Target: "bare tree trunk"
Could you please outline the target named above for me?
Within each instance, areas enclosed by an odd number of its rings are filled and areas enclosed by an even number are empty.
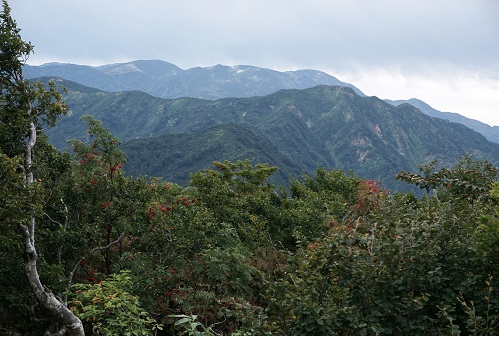
[[[53,293],[41,283],[37,269],[37,262],[38,256],[35,245],[35,228],[36,222],[33,216],[29,224],[20,224],[19,229],[23,238],[23,242],[27,258],[25,266],[25,270],[31,287],[38,301],[56,318],[61,321],[62,325],[58,333],[61,335],[85,335],[81,320],[68,309],[65,303],[57,299]],[[26,145],[25,156],[25,171],[24,175],[28,185],[34,184],[34,175],[31,168],[32,162],[32,152],[36,142],[36,125],[32,122],[30,126],[28,141]]]

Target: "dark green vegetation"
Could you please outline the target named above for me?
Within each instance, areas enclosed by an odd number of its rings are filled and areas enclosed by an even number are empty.
[[[461,334],[486,335],[497,334],[499,306],[498,288],[495,277],[499,262],[498,169],[487,162],[465,158],[453,167],[436,170],[433,163],[422,168],[420,174],[401,173],[399,178],[424,188],[423,196],[418,198],[412,194],[389,194],[376,183],[336,170],[318,169],[314,175],[292,180],[288,195],[280,188],[264,183],[277,169],[264,165],[253,166],[248,162],[214,162],[215,169],[194,173],[188,187],[151,179],[125,177],[122,168],[125,158],[118,148],[119,143],[96,121],[89,118],[89,143],[73,142],[73,159],[54,150],[42,159],[52,165],[57,158],[60,166],[49,176],[40,173],[39,189],[45,198],[39,201],[37,242],[40,255],[39,269],[46,286],[66,299],[71,310],[82,319],[86,334],[173,334],[210,335],[215,334],[266,335],[440,335]],[[4,331],[39,335],[53,324],[42,307],[32,308],[34,302],[22,270],[22,250],[8,222],[2,238],[2,292],[0,306],[6,312],[0,324]],[[0,212],[6,217],[13,213],[4,207]],[[425,195],[427,187],[434,194]]]
[[[20,69],[33,47],[22,42],[5,0],[0,25],[1,62],[0,137],[0,334],[180,335],[496,335],[499,331],[499,298],[497,276],[499,265],[499,169],[489,162],[466,157],[447,167],[434,162],[421,166],[418,172],[399,172],[398,179],[422,190],[422,195],[386,192],[379,182],[320,167],[313,174],[292,178],[286,189],[268,183],[278,168],[246,161],[213,162],[213,168],[194,172],[187,187],[153,178],[126,177],[123,169],[127,159],[118,139],[91,115],[82,117],[85,135],[70,142],[71,153],[61,152],[47,142],[44,128],[55,123],[55,117],[69,113],[53,83],[47,88],[24,80]],[[297,93],[305,103],[278,102],[284,92],[261,98],[278,105],[269,119],[282,123],[267,129],[288,129],[304,121],[309,130],[320,120],[304,109],[324,99],[324,93],[345,93],[343,88],[322,87]],[[368,103],[383,103],[375,98],[358,99],[351,90],[346,92],[351,101],[342,104],[349,114],[340,118],[370,122],[382,115],[402,116],[403,111],[374,110]],[[227,136],[237,145],[268,130],[241,129],[241,121],[193,131]],[[375,146],[376,138],[392,142],[392,135],[368,124],[364,130],[353,130]],[[347,109],[356,101],[364,104],[369,115],[356,115]],[[204,101],[178,100],[208,114]],[[237,109],[246,104],[233,99]],[[405,105],[408,116],[414,109]],[[251,118],[256,111],[246,111]]]
[[[189,174],[206,168],[214,160],[227,160],[249,159],[254,163],[263,162],[279,166],[276,182],[285,183],[289,175],[300,176],[303,172],[312,174],[319,166],[353,171],[364,178],[379,179],[390,189],[408,188],[394,181],[395,174],[402,169],[414,171],[416,164],[438,159],[444,167],[458,162],[459,157],[466,153],[495,162],[499,161],[499,145],[489,142],[481,135],[461,125],[430,117],[407,104],[395,107],[375,97],[363,97],[346,87],[319,86],[304,90],[282,90],[266,96],[247,98],[229,98],[212,101],[188,98],[170,100],[155,98],[139,91],[114,93],[102,92],[73,83],[63,82],[68,89],[66,101],[71,110],[69,116],[63,118],[59,125],[49,131],[50,140],[59,148],[63,148],[68,137],[84,138],[85,125],[78,121],[82,114],[90,114],[98,119],[124,142],[123,148],[130,158],[126,173],[136,176],[142,174],[157,176],[187,186]]]
[[[187,185],[191,174],[198,170],[211,167],[213,160],[231,160],[248,159],[255,163],[279,164],[279,170],[272,178],[274,183],[287,183],[291,174],[300,174],[302,169],[291,157],[287,157],[276,147],[274,143],[263,134],[244,125],[233,123],[226,123],[209,128],[198,133],[187,133],[158,137],[133,139],[124,144],[121,148],[129,155],[133,155],[125,167],[127,174],[135,177],[145,174],[149,174],[166,178],[170,181],[183,185]]]

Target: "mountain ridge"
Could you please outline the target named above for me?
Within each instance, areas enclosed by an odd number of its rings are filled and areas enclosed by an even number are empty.
[[[23,71],[27,79],[49,76],[59,77],[88,86],[111,92],[139,90],[161,98],[172,99],[180,97],[194,97],[204,99],[218,99],[226,97],[248,97],[256,95],[265,95],[284,88],[295,88],[302,89],[320,84],[347,86],[354,88],[357,93],[363,95],[361,91],[355,87],[321,71],[312,70],[280,71],[248,65],[225,66],[220,64],[209,67],[195,67],[184,70],[173,64],[158,60],[138,60],[129,62],[104,65],[92,67],[83,65],[59,63],[49,63],[38,66],[25,65]]]
[[[48,132],[51,142],[61,149],[68,137],[85,138],[86,127],[78,120],[84,113],[93,115],[122,140],[125,151],[134,141],[144,139],[142,152],[136,150],[129,156],[150,154],[152,159],[157,154],[173,152],[191,159],[192,167],[184,169],[184,174],[201,170],[207,165],[196,163],[198,149],[213,142],[219,145],[201,154],[212,161],[223,161],[215,151],[224,149],[239,157],[245,154],[259,155],[254,160],[282,167],[286,174],[300,176],[302,172],[311,173],[319,166],[353,171],[361,177],[382,180],[391,188],[399,187],[393,176],[401,170],[415,171],[415,164],[429,162],[438,158],[443,166],[450,166],[466,153],[495,162],[499,162],[499,145],[487,141],[485,137],[463,125],[428,116],[409,104],[393,106],[378,98],[361,96],[349,87],[319,85],[305,90],[290,89],[278,91],[269,95],[246,98],[226,98],[215,100],[208,100],[192,98],[163,99],[154,97],[139,91],[113,93],[101,91],[93,91],[74,83],[65,84],[63,80],[58,80],[69,89],[65,99],[72,112]],[[206,134],[206,130],[225,124],[235,124],[227,134],[241,146],[237,154],[213,134]],[[169,178],[179,169],[171,167],[165,157],[166,162],[154,167],[160,172],[150,171],[144,174]],[[246,143],[247,147],[234,137],[239,133],[249,136],[248,128],[261,143]],[[168,150],[159,148],[161,138],[172,141]],[[195,139],[198,145],[185,149],[183,141]],[[204,134],[208,140],[202,141],[195,136]],[[270,156],[265,149],[274,150]],[[178,153],[175,146],[184,151]],[[279,164],[272,164],[276,159]]]
[[[488,140],[499,144],[499,126],[491,126],[478,120],[474,119],[468,118],[457,113],[449,112],[443,112],[435,109],[426,103],[416,98],[413,98],[405,100],[393,100],[385,99],[385,101],[392,105],[397,106],[403,103],[407,103],[419,109],[424,113],[430,116],[448,120],[451,122],[454,122],[462,124],[480,133],[485,136]]]
[[[26,78],[30,79],[47,76],[58,77],[103,90],[113,92],[138,90],[157,97],[171,99],[183,97],[192,97],[212,100],[230,97],[246,97],[267,95],[282,89],[303,89],[319,85],[347,86],[352,88],[360,95],[365,95],[357,88],[351,84],[343,82],[324,72],[315,70],[277,71],[270,69],[247,65],[225,66],[220,64],[208,67],[195,67],[184,70],[173,64],[159,60],[138,60],[128,62],[94,66],[59,63],[49,63],[38,66],[25,65],[24,70]],[[442,112],[435,109],[418,99],[413,98],[408,100],[385,100],[389,103],[396,106],[402,103],[410,103],[421,110],[425,114],[465,125],[486,136],[488,140],[499,144],[499,126],[492,127],[476,120],[467,118],[456,113]]]

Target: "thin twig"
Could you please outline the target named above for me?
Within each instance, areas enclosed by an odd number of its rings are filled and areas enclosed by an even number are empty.
[[[72,271],[70,272],[68,280],[67,288],[68,292],[71,285],[72,285],[73,277],[81,262],[81,261],[85,260],[87,256],[92,254],[98,251],[105,250],[112,246],[113,245],[118,243],[122,238],[127,230],[127,228],[125,228],[117,239],[114,241],[105,246],[101,247],[96,247],[89,251],[89,252],[86,256],[82,256],[75,264]],[[64,297],[64,301],[67,305],[67,299],[68,295],[66,293]]]

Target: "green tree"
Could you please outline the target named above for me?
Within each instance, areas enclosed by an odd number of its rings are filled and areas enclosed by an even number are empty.
[[[37,218],[41,214],[43,187],[39,182],[37,170],[38,166],[36,156],[39,147],[45,147],[43,129],[54,124],[58,116],[66,112],[66,107],[62,101],[62,97],[52,82],[47,88],[39,82],[35,84],[27,81],[23,78],[22,68],[33,49],[32,45],[23,41],[16,23],[10,16],[10,8],[5,0],[1,3],[3,7],[0,17],[0,82],[2,89],[0,96],[0,151],[4,161],[2,165],[7,165],[7,173],[11,173],[13,163],[17,163],[16,169],[20,174],[14,183],[23,188],[17,195],[7,195],[6,207],[17,205],[10,200],[24,201],[24,205],[11,210],[7,222],[1,226],[7,229],[16,228],[21,236],[25,254],[25,271],[29,284],[39,304],[45,308],[59,323],[55,333],[62,334],[74,334],[83,335],[83,329],[81,321],[41,282],[38,267],[39,254],[35,242],[35,232],[37,228]],[[21,198],[17,196],[25,193],[29,196]]]
[[[492,164],[485,160],[477,160],[469,155],[465,155],[460,160],[453,168],[447,168],[443,167],[436,171],[435,167],[439,160],[432,161],[431,164],[419,165],[419,169],[422,174],[416,174],[404,171],[397,174],[396,179],[417,185],[421,189],[425,189],[428,195],[432,189],[437,191],[438,196],[444,193],[449,194],[451,198],[458,198],[472,204],[477,200],[482,200],[488,197],[493,183],[498,178],[499,170]]]
[[[329,227],[329,231],[311,242],[303,237],[296,252],[290,254],[283,270],[273,278],[269,277],[262,301],[265,305],[266,316],[263,328],[275,334],[298,335],[318,335],[327,334],[350,335],[493,335],[497,333],[499,304],[497,286],[492,279],[497,273],[497,186],[494,182],[496,170],[490,163],[466,158],[451,168],[443,170],[431,180],[432,194],[418,198],[411,194],[398,194],[388,197],[370,181],[361,181],[358,189],[357,200],[345,209],[347,215]],[[318,203],[313,210],[318,214],[322,209]],[[310,226],[321,224],[320,219],[316,219]],[[484,188],[493,188],[487,195]],[[433,177],[429,171],[424,178]]]
[[[282,195],[271,185],[265,182],[277,169],[266,164],[257,164],[254,168],[248,160],[233,163],[229,161],[222,162],[213,162],[215,170],[208,169],[202,172],[195,173],[192,177],[190,185],[196,189],[199,198],[202,202],[213,214],[219,225],[227,225],[236,230],[238,236],[244,245],[252,249],[259,247],[273,247],[280,242],[285,243],[289,240],[283,225],[279,222],[280,217],[278,213]],[[289,236],[291,229],[287,229]]]
[[[410,184],[414,184],[418,186],[421,190],[425,189],[427,194],[433,189],[441,185],[442,184],[442,180],[445,176],[445,170],[435,171],[435,166],[438,160],[433,160],[430,164],[418,165],[420,171],[423,175],[411,173],[404,171],[401,172],[396,175],[396,179],[404,181]]]
[[[127,178],[123,174],[122,167],[126,161],[126,156],[119,148],[120,141],[103,127],[101,122],[89,116],[83,116],[82,120],[87,122],[89,139],[88,144],[78,140],[70,140],[75,160],[73,164],[73,175],[74,181],[67,192],[68,199],[71,203],[70,216],[72,223],[85,233],[83,244],[79,252],[71,251],[83,257],[101,258],[99,266],[107,276],[111,274],[113,262],[119,255],[111,248],[122,245],[122,239],[130,230],[131,226],[137,217],[137,210],[145,210],[145,202],[139,202],[142,197],[140,187],[145,187],[144,183]]]
[[[148,335],[152,335],[155,330],[162,327],[157,324],[155,320],[150,318],[147,313],[140,305],[139,299],[130,293],[132,282],[126,270],[122,272],[113,274],[107,279],[97,284],[75,284],[72,288],[74,297],[71,302],[71,308],[84,322],[87,334],[108,336],[123,335],[137,335],[141,336]]]
[[[305,175],[300,179],[293,178],[290,186],[291,198],[285,201],[283,205],[283,213],[289,221],[288,224],[292,225],[294,230],[299,233],[301,238],[310,241],[323,237],[327,232],[330,227],[339,223],[347,216],[351,207],[355,204],[358,195],[360,179],[352,174],[346,174],[341,170],[328,170],[319,166],[314,176]]]

